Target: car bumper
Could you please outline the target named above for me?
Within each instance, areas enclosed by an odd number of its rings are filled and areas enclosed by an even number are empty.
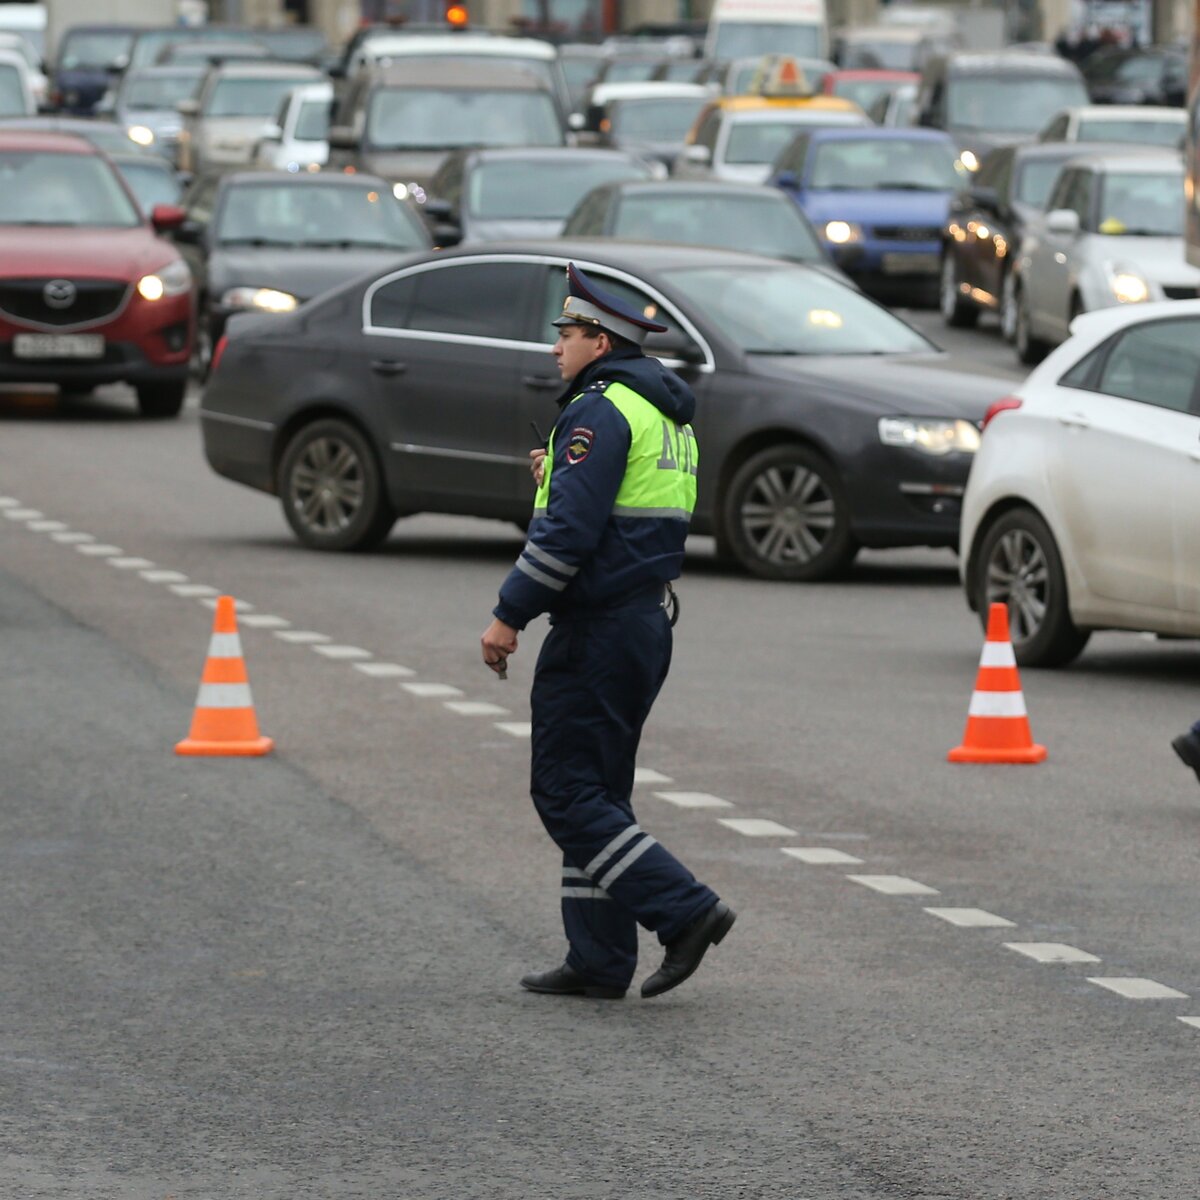
[[[201,406],[202,443],[206,460],[217,474],[260,491],[275,494],[276,490],[273,467],[273,458],[276,427],[270,424],[231,416]]]
[[[132,384],[186,381],[189,367],[187,353],[177,362],[158,362],[148,359],[136,343],[107,342],[104,358],[89,360],[32,360],[15,358],[11,341],[0,341],[0,384],[54,384],[65,387],[76,386],[92,387],[110,383],[122,382]]]
[[[938,285],[941,266],[941,244],[937,241],[910,242],[868,241],[844,246],[830,245],[829,249],[836,264],[862,286],[884,290],[922,284],[934,287]]]

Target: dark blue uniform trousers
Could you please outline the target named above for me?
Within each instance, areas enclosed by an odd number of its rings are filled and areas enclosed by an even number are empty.
[[[563,852],[562,914],[569,945],[567,964],[600,984],[626,988],[636,967],[638,922],[667,943],[716,902],[717,896],[635,822],[631,799],[636,755],[643,725],[666,676],[671,658],[672,632],[657,589],[651,600],[610,610],[556,616],[539,655],[532,692],[532,797],[545,829]]]

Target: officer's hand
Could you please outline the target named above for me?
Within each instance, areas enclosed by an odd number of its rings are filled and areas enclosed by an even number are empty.
[[[540,447],[528,452],[531,460],[530,469],[536,485],[540,487],[542,483],[544,475],[544,459],[546,455],[546,449]]]
[[[507,657],[518,649],[518,631],[497,618],[493,620],[481,637],[482,656],[485,664],[498,674],[505,666]]]

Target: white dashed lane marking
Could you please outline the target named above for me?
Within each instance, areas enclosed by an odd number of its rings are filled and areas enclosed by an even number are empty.
[[[274,614],[247,614],[242,623],[251,628],[259,628],[280,629],[288,627],[290,623],[286,619]]]
[[[797,832],[772,820],[752,818],[718,818],[719,823],[740,834],[750,837],[759,837],[782,836],[795,837]]]
[[[254,606],[248,602],[238,599],[234,599],[234,606],[240,620],[244,620],[243,615],[248,613]],[[215,611],[218,605],[218,597],[200,597],[200,604]]]
[[[426,698],[458,697],[464,695],[461,690],[451,685],[434,682],[413,682],[400,684],[404,690],[417,697]]]
[[[1005,947],[1041,963],[1092,963],[1102,961],[1099,957],[1069,945],[1058,943],[1004,943]]]
[[[360,662],[353,664],[356,670],[368,676],[376,678],[392,678],[411,677],[417,673],[412,669],[392,662]]]
[[[331,638],[327,635],[312,631],[288,630],[276,630],[274,636],[291,644],[312,645],[331,642]]]
[[[807,864],[813,865],[830,864],[861,864],[863,860],[839,850],[833,848],[817,847],[784,847],[782,852]]]
[[[6,518],[16,521],[28,521],[37,520],[45,515],[39,510],[24,508],[8,508],[3,512]]]
[[[349,645],[337,644],[315,644],[311,647],[315,652],[329,658],[339,660],[368,659],[372,657],[370,652],[362,648]]]
[[[170,591],[176,595],[185,598],[216,597],[220,594],[218,589],[207,585],[188,583],[169,584]]]
[[[27,528],[32,531],[37,532],[54,532],[68,529],[67,524],[61,521],[53,520],[31,520],[28,524]]]
[[[1200,1028],[1200,1017],[1192,1016],[1179,1016],[1177,1020],[1194,1027]]]
[[[735,807],[732,803],[717,796],[702,792],[676,791],[652,793],[657,797],[681,808],[724,808]]]
[[[926,907],[924,911],[954,925],[962,927],[987,928],[1014,927],[1016,923],[982,909],[969,907],[955,908]]]
[[[51,539],[61,544],[78,544],[96,542],[95,536],[86,533],[68,530],[61,532],[56,532],[51,534]]]
[[[652,769],[648,768],[636,767],[634,774],[634,784],[669,784],[673,782],[673,779]]]
[[[938,890],[907,877],[896,875],[847,875],[846,878],[883,894],[890,895],[902,895],[939,894]]]
[[[139,570],[140,577],[150,583],[183,583],[188,579],[187,575],[181,572],[165,569]]]
[[[152,568],[155,564],[150,560],[139,557],[124,556],[120,557],[112,557],[107,560],[110,565],[122,569],[135,569]]]
[[[1162,984],[1150,979],[1133,977],[1089,977],[1089,982],[1112,991],[1126,998],[1133,999],[1189,999],[1186,993]]]
[[[521,738],[527,738],[531,737],[531,722],[496,722],[495,727],[508,734],[514,737]]]
[[[109,544],[94,543],[90,544],[80,544],[76,546],[77,551],[87,556],[104,557],[117,556],[123,554],[122,548]]]
[[[20,501],[11,497],[0,497],[0,509],[14,508],[20,506]]]
[[[451,711],[463,716],[497,716],[506,715],[510,710],[492,703],[479,701],[458,701],[453,700],[444,702],[444,707]]]

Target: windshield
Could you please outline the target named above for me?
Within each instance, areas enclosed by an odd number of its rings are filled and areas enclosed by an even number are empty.
[[[674,269],[662,272],[662,277],[705,314],[710,321],[747,353],[791,355],[846,355],[927,353],[937,349],[924,337],[854,289],[812,269],[795,266],[765,264],[761,267],[714,267]]]
[[[410,218],[390,190],[381,192],[369,187],[297,182],[236,185],[229,188],[216,221],[216,239],[219,244],[338,246],[364,245],[400,249],[422,248],[427,244],[414,220]]]
[[[603,77],[605,83],[631,82],[638,82],[647,81],[651,79],[658,65],[658,59],[642,60],[633,59],[610,63]]]
[[[711,57],[719,60],[776,54],[811,57],[818,57],[823,53],[821,25],[796,22],[738,22],[720,21],[716,27],[716,38]]]
[[[60,49],[58,63],[59,69],[71,70],[92,68],[104,70],[111,66],[124,64],[128,58],[134,35],[128,32],[69,31],[64,36]]]
[[[1029,162],[1020,171],[1015,195],[1021,202],[1042,210],[1048,201],[1053,186],[1062,170],[1064,159],[1051,159]]]
[[[318,29],[302,27],[293,28],[255,29],[253,36],[270,50],[272,57],[291,62],[316,61],[328,50],[324,36]]]
[[[955,166],[956,156],[952,147],[944,143],[914,138],[884,138],[880,137],[821,142],[813,148],[807,182],[813,189],[869,190],[956,191],[966,183]]]
[[[141,148],[130,139],[127,131],[124,127],[103,122],[93,122],[89,128],[76,127],[69,130],[72,135],[83,137],[96,148],[110,154],[125,154],[143,152]]]
[[[122,89],[120,104],[123,109],[134,111],[172,111],[180,101],[192,98],[197,94],[204,72],[190,71],[176,75],[133,76],[129,78]]]
[[[248,78],[228,77],[218,81],[206,100],[204,115],[208,117],[269,117],[274,115],[282,98],[296,86],[312,82],[311,77],[294,77]]]
[[[1136,173],[1111,173],[1103,176],[1097,231],[1103,235],[1183,236],[1185,206],[1182,174],[1165,172],[1160,174]]]
[[[62,154],[38,152],[0,152],[0,224],[113,227],[132,228],[141,224],[141,219],[133,204],[121,186],[114,169],[105,161],[91,154]]]
[[[858,104],[864,111],[870,108],[880,96],[885,96],[903,86],[903,81],[838,79],[834,84],[834,94]]]
[[[1102,118],[1090,118],[1080,122],[1077,138],[1079,142],[1123,142],[1170,147],[1179,147],[1186,131],[1186,122],[1181,111],[1179,121],[1126,120]]]
[[[162,166],[150,159],[145,164],[133,163],[121,163],[118,168],[135,196],[144,214],[150,214],[156,205],[178,205],[181,191],[177,178],[169,166]]]
[[[1047,114],[1066,108],[1089,103],[1087,92],[1080,80],[1013,73],[1009,75],[990,75],[975,77],[952,77],[948,87],[948,125],[956,129],[1035,134],[1046,124]]]
[[[742,122],[732,125],[724,157],[725,163],[770,165],[801,129],[835,125],[858,125],[866,123],[863,119],[853,114],[815,110],[810,110],[807,120]]]
[[[328,134],[330,105],[330,100],[313,100],[301,102],[292,137],[299,141],[325,141]]]
[[[782,196],[693,195],[668,190],[624,196],[619,203],[613,233],[617,238],[716,247],[805,262],[824,262],[824,255],[808,225],[791,201]]]
[[[857,40],[843,44],[841,51],[841,66],[847,69],[879,69],[912,71],[919,69],[918,57],[921,44],[914,40],[898,40],[862,41]]]
[[[366,128],[366,142],[374,150],[424,150],[451,149],[469,145],[492,146],[526,145],[535,146],[563,145],[564,138],[554,101],[548,93],[510,90],[496,91],[432,88],[390,88],[377,91],[371,101]]]
[[[623,139],[651,142],[682,143],[700,111],[707,101],[704,97],[692,98],[634,100],[615,102],[611,111],[612,133]]]
[[[23,76],[19,69],[12,65],[0,64],[0,116],[21,116],[30,115],[23,85]]]
[[[540,162],[533,160],[498,161],[485,164],[470,174],[466,206],[472,215],[485,219],[565,219],[583,196],[593,188],[613,181],[647,178],[648,169],[619,157],[587,161]]]
[[[190,32],[176,28],[144,31],[135,37],[130,53],[130,66],[135,67],[152,65],[165,47],[199,39],[210,41],[214,39],[214,32],[201,26]],[[220,30],[220,41],[256,41],[258,31],[249,29],[244,30],[224,28]]]

